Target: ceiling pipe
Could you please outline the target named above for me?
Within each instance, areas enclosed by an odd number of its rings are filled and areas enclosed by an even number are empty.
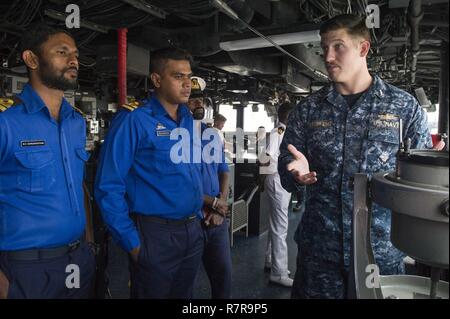
[[[249,24],[241,19],[238,14],[231,9],[223,0],[210,0],[212,5],[228,16],[232,19],[240,22],[245,25],[248,29],[254,33],[259,37],[265,40],[275,47],[278,50],[282,52],[286,55],[300,64],[304,66],[309,70],[317,77],[322,80],[329,80],[328,76],[322,72],[310,66],[303,61],[298,58],[287,51],[270,38],[264,35]]]
[[[121,28],[117,30],[118,36],[118,105],[120,106],[127,103],[127,28]]]
[[[418,56],[420,52],[419,37],[419,26],[424,14],[422,7],[422,0],[411,0],[409,5],[408,12],[408,20],[410,25],[411,31],[411,36],[410,34],[411,42],[411,52],[412,56],[411,69],[411,83],[414,84],[416,79],[417,65]]]

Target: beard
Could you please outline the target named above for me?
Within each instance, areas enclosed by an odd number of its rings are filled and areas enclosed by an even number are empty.
[[[70,80],[64,77],[64,74],[69,70],[73,69],[77,69],[73,67],[68,67],[60,71],[57,70],[44,59],[40,58],[41,66],[38,73],[41,80],[44,85],[49,88],[64,91],[69,90],[73,90],[77,89],[78,85],[77,78]]]
[[[193,118],[196,120],[201,120],[203,119],[205,115],[205,111],[203,107],[198,107],[194,109],[193,114]]]

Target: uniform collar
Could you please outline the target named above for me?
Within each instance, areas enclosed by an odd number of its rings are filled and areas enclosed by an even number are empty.
[[[63,97],[60,112],[60,118],[63,119],[67,118],[75,114],[76,111],[73,108],[67,100]]]
[[[35,113],[40,111],[41,109],[46,108],[46,106],[43,101],[29,83],[27,83],[24,87],[22,92],[19,95],[19,97],[23,102],[28,113]]]
[[[169,115],[156,96],[153,96],[149,101],[152,107],[153,114],[156,116],[165,116],[170,117]],[[187,105],[181,104],[179,104],[177,112],[179,120],[187,116],[192,116],[190,111]]]
[[[373,75],[374,80],[372,85],[370,89],[372,93],[380,99],[382,99],[387,93],[388,88],[386,84],[379,76],[375,75]]]
[[[370,86],[367,91],[370,95],[373,95],[381,99],[385,96],[387,88],[386,84],[376,75],[372,75],[373,80],[371,85]],[[326,96],[325,96],[328,102],[334,105],[340,105],[342,102],[343,98],[341,94],[337,92],[337,91],[334,87],[333,83],[330,83]]]
[[[333,83],[330,83],[328,87],[328,91],[325,96],[326,100],[331,104],[335,106],[340,106],[345,105],[347,104],[343,103],[343,98],[341,94],[337,92],[337,91],[334,87]]]
[[[32,88],[31,84],[27,83],[24,87],[23,91],[18,95],[24,104],[26,109],[29,114],[36,113],[43,109],[47,109],[46,105],[36,91]],[[75,112],[71,105],[67,101],[63,96],[60,112],[61,119],[66,118],[71,115]]]

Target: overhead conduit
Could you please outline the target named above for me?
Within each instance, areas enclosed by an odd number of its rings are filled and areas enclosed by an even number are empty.
[[[410,25],[411,31],[411,51],[412,55],[411,70],[411,83],[414,84],[416,80],[417,64],[418,56],[420,52],[420,46],[419,41],[420,43],[419,32],[419,24],[423,17],[422,2],[421,0],[411,0],[409,6],[408,13],[408,17]]]
[[[122,28],[117,30],[118,34],[118,104],[119,106],[127,103],[127,28]]]

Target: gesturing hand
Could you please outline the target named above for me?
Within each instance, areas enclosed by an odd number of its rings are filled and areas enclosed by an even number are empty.
[[[309,165],[308,161],[304,155],[293,146],[294,145],[289,144],[288,147],[289,152],[294,156],[294,160],[287,165],[287,169],[294,177],[297,182],[303,185],[308,185],[317,182],[316,172],[310,172]]]

